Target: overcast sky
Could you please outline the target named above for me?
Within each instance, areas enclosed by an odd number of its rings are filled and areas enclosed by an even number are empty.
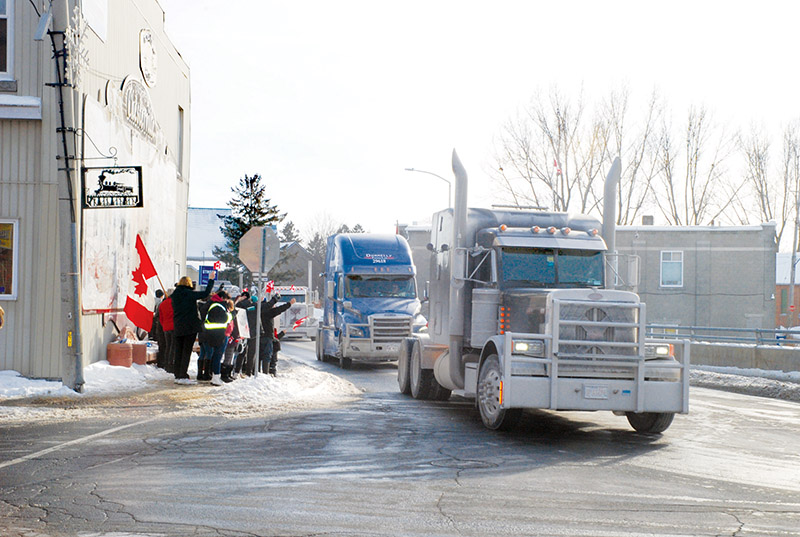
[[[371,232],[393,232],[395,222],[430,221],[431,213],[447,206],[447,184],[433,176],[403,171],[410,166],[452,179],[449,156],[455,147],[470,176],[470,206],[488,206],[496,200],[486,174],[499,128],[540,89],[546,91],[554,85],[569,93],[582,87],[588,99],[597,99],[624,85],[640,100],[656,88],[682,117],[690,104],[706,105],[718,120],[743,128],[756,121],[779,133],[782,124],[800,116],[798,93],[800,2],[502,1],[372,1],[161,0],[169,35],[190,66],[192,82],[192,133],[190,207],[223,207],[240,176],[263,174],[270,198],[304,234],[324,215],[351,226],[360,223]]]

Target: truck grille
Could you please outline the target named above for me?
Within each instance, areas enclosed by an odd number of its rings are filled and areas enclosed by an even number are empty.
[[[370,332],[374,343],[379,343],[400,342],[403,338],[412,336],[412,317],[403,315],[391,316],[374,315],[369,318],[370,326]]]
[[[636,303],[606,303],[575,301],[558,301],[558,318],[557,323],[558,353],[560,358],[609,359],[631,357],[639,355],[640,323],[640,305]]]

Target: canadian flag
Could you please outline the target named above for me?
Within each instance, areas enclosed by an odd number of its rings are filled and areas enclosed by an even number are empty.
[[[301,325],[308,317],[306,316],[294,322],[293,325],[292,329],[293,331],[300,327]]]
[[[556,173],[557,175],[561,175],[562,173],[562,171],[556,159],[554,157],[554,166],[556,169]]]
[[[147,280],[157,276],[157,272],[151,260],[139,235],[137,233],[135,247],[139,257],[139,264],[136,269],[132,272],[132,279],[134,284],[133,294],[139,298],[147,294],[148,288]],[[129,294],[126,298],[126,302],[123,310],[130,321],[136,326],[148,332],[152,329],[153,316],[153,312],[136,299]]]
[[[274,286],[275,288],[274,282],[275,281],[271,280],[265,283],[265,293],[270,293],[274,292]]]

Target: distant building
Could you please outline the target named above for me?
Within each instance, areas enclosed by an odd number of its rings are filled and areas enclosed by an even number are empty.
[[[775,300],[775,322],[776,326],[790,327],[800,325],[800,254],[797,254],[796,261],[794,299],[794,308],[793,313],[790,308],[791,302],[789,299],[791,283],[791,271],[792,253],[778,253],[776,256],[776,277]]]
[[[638,293],[647,306],[647,323],[740,328],[775,328],[774,284],[777,247],[774,237],[775,223],[767,223],[756,226],[622,226],[617,228],[616,241],[617,250],[622,254],[637,254],[640,259],[640,279]]]
[[[0,370],[12,369],[30,377],[60,379],[68,386],[79,388],[84,365],[106,358],[106,345],[127,320],[122,311],[127,297],[135,294],[132,273],[140,263],[134,245],[139,234],[159,275],[168,283],[184,271],[189,168],[191,100],[189,68],[164,31],[165,14],[157,0],[31,2],[24,0],[1,0],[0,5],[0,221],[0,300],[6,312],[6,326],[0,333]],[[152,309],[155,278],[137,300]],[[52,20],[37,14],[37,7],[52,15]]]
[[[212,265],[217,259],[212,255],[215,247],[224,248],[226,240],[221,231],[223,223],[221,217],[229,216],[232,211],[226,208],[201,208],[189,207],[187,216],[186,255],[186,265],[196,271],[200,265]]]
[[[199,266],[204,265],[213,265],[217,260],[213,254],[214,247],[224,247],[226,242],[221,230],[223,223],[221,218],[231,214],[231,210],[224,208],[201,208],[189,207],[188,212],[186,265],[189,276],[196,280]],[[312,290],[320,290],[323,281],[319,275],[323,269],[321,264],[313,259],[310,253],[297,241],[281,243],[281,260],[277,269],[282,273],[291,273],[292,277],[275,279],[276,285],[292,285],[309,286],[309,262],[311,262]],[[238,285],[239,281],[232,281],[233,285]]]

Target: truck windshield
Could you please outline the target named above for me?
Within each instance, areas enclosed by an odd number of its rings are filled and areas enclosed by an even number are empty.
[[[399,278],[387,276],[357,275],[349,275],[346,280],[346,285],[345,294],[347,298],[378,297],[411,298],[416,298],[414,280],[410,277],[405,277]]]
[[[555,287],[594,287],[603,285],[603,251],[569,250],[562,250],[535,248],[506,247],[501,250],[502,279],[504,284],[514,286]]]

